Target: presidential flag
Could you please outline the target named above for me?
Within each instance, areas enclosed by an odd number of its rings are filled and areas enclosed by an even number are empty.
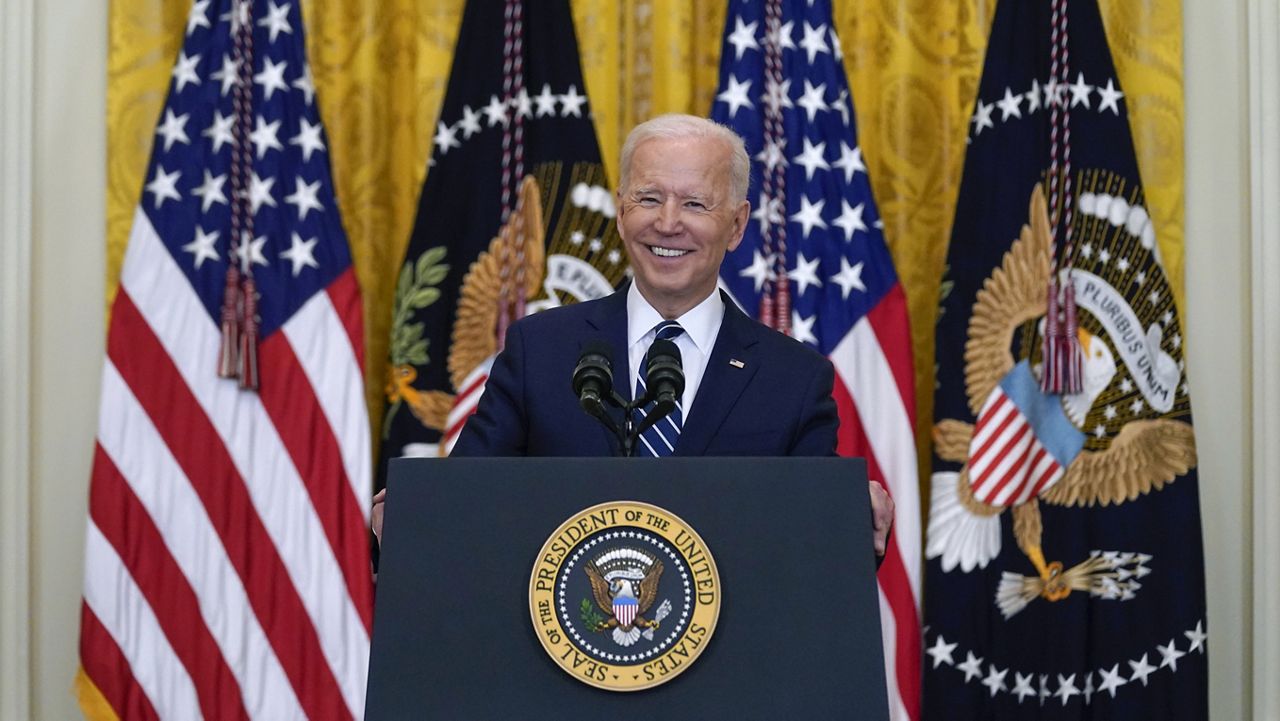
[[[447,91],[434,134],[434,142],[414,229],[395,291],[382,435],[382,464],[399,455],[446,455],[481,397],[490,367],[511,322],[540,309],[606,296],[625,278],[627,263],[614,223],[614,200],[607,183],[579,64],[577,44],[567,0],[473,0],[465,8]]]
[[[838,448],[840,455],[866,457],[870,477],[883,483],[896,501],[895,527],[878,577],[889,702],[893,719],[918,719],[920,686],[920,523],[915,445],[913,371],[905,297],[883,236],[857,135],[853,104],[828,1],[768,0],[760,3],[733,3],[727,18],[719,89],[711,117],[741,133],[753,158],[749,198],[755,208],[741,247],[725,259],[720,278],[740,306],[828,356],[836,367],[835,395],[841,420]]]
[[[363,716],[372,606],[366,512],[371,482],[370,436],[362,389],[362,304],[332,184],[327,141],[318,112],[297,2],[199,0],[192,5],[155,138],[111,315],[89,502],[78,687],[82,708],[90,719],[349,719]]]
[[[1098,718],[1199,719],[1207,718],[1205,599],[1194,436],[1183,360],[1181,327],[1136,163],[1125,95],[1116,74],[1095,0],[1002,1],[998,4],[972,118],[937,334],[938,382],[931,498],[926,547],[924,717],[932,719]]]

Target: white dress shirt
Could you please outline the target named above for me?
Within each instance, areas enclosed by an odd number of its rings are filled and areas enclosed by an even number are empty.
[[[717,288],[703,301],[675,320],[685,331],[674,340],[680,351],[685,382],[681,405],[683,417],[687,419],[706,368],[725,313],[724,303]],[[626,301],[628,323],[627,336],[630,388],[633,393],[644,365],[645,356],[655,337],[654,327],[665,320],[643,297],[633,281],[629,288]]]

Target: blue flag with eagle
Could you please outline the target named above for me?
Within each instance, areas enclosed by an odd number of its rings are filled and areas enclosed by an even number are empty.
[[[1123,93],[1110,54],[1096,0],[999,2],[971,123],[936,337],[937,376],[931,504],[926,539],[924,719],[1206,718],[1207,668],[1203,560],[1192,418],[1182,355],[1181,328],[1138,171]]]
[[[614,203],[606,178],[585,89],[568,0],[474,0],[466,4],[445,98],[434,130],[432,151],[413,232],[399,276],[394,304],[382,436],[381,468],[393,457],[446,455],[482,394],[490,368],[510,323],[540,309],[606,296],[626,278],[627,263],[614,222]]]

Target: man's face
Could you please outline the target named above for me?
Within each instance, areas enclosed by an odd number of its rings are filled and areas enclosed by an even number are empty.
[[[665,317],[673,320],[712,294],[723,257],[740,244],[749,215],[749,203],[731,198],[730,149],[717,139],[693,138],[653,138],[638,145],[632,157],[628,186],[619,190],[617,225],[631,262],[636,286],[648,302]]]

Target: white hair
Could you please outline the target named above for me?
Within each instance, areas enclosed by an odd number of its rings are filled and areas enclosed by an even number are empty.
[[[636,125],[628,135],[621,151],[620,184],[623,189],[628,186],[632,158],[637,147],[646,141],[657,138],[671,139],[704,138],[717,139],[725,144],[730,153],[731,187],[731,198],[738,201],[746,199],[750,180],[750,162],[743,139],[734,130],[706,118],[683,114],[665,114]]]

